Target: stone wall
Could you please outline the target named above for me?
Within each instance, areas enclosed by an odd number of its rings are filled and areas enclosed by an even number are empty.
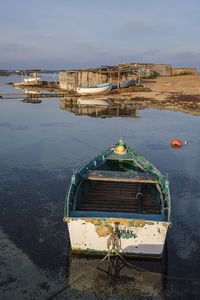
[[[172,66],[168,64],[153,64],[152,67],[153,75],[164,76],[171,76],[172,74]]]
[[[197,71],[196,68],[173,68],[172,71],[172,76],[179,75],[181,75],[185,73],[189,75],[189,74],[192,75],[197,75]]]
[[[126,66],[134,69],[137,76],[150,76],[154,75],[161,76],[171,76],[172,74],[172,66],[169,64],[159,64],[141,63],[128,63],[124,64],[120,64],[119,66],[121,67]]]

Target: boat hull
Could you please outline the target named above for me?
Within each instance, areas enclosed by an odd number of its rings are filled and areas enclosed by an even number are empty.
[[[72,251],[80,253],[97,254],[111,253],[116,254],[116,251],[125,255],[145,257],[154,257],[161,258],[163,253],[168,227],[171,226],[171,200],[168,180],[163,176],[157,168],[136,151],[120,140],[117,144],[111,147],[96,157],[72,175],[71,182],[66,195],[64,211],[64,221],[68,223],[68,229],[70,237]]]
[[[82,95],[88,95],[99,94],[103,94],[108,92],[112,89],[112,85],[110,84],[104,84],[106,85],[102,84],[104,85],[91,86],[85,87],[77,87],[77,92]]]
[[[42,78],[38,77],[35,77],[31,78],[24,78],[24,82],[32,83],[33,82],[37,82]]]
[[[111,236],[113,232],[117,221],[118,227],[118,236],[119,252],[128,256],[155,257],[160,258],[162,255],[168,227],[171,222],[152,221],[132,219],[108,218],[71,218],[66,218],[68,225],[72,251],[77,253],[100,254],[108,253],[108,252],[112,247],[108,249],[108,240]]]
[[[128,81],[119,82],[119,88],[127,88],[135,85],[135,81],[133,80],[126,80]],[[117,89],[118,87],[118,83],[112,83],[112,89]]]
[[[37,86],[41,85],[41,82],[37,81],[29,81],[31,82],[27,81],[29,82],[22,81],[24,82],[14,83],[13,85],[14,87],[18,87],[23,86],[21,87],[26,86],[36,86],[37,84]]]

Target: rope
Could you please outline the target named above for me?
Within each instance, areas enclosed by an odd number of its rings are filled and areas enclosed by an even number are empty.
[[[139,271],[146,272],[150,273],[148,274],[153,274],[159,276],[161,275],[161,273],[157,273],[145,270],[145,269],[138,267],[137,266],[130,263],[125,260],[119,253],[119,257],[123,260],[126,265]],[[162,276],[169,279],[173,279],[185,281],[191,281],[198,280],[199,282],[199,278],[186,278],[174,276],[166,275],[162,274]]]
[[[108,260],[110,260],[110,254],[113,252],[119,252],[120,247],[119,242],[119,238],[116,233],[116,232],[112,234],[108,239],[107,243],[108,255],[107,253],[108,257]],[[110,250],[110,248],[112,244],[112,248]]]
[[[118,228],[116,228],[114,233],[109,237],[107,242],[108,254],[103,258],[98,266],[104,261],[105,261],[107,257],[109,261],[110,260],[110,256],[111,254],[120,257],[120,258],[124,263],[125,264],[131,268],[133,268],[137,270],[137,271],[146,272],[147,272],[154,275],[159,276],[161,275],[161,273],[157,273],[145,270],[144,268],[138,267],[137,266],[133,264],[128,262],[120,253],[119,251],[120,249],[120,241],[119,237],[117,233]],[[190,281],[197,280],[197,278],[186,278],[175,276],[171,276],[163,274],[162,275],[164,278],[180,280],[185,281]],[[110,248],[112,242],[112,246],[113,245],[111,249]],[[138,194],[140,194],[139,192]]]

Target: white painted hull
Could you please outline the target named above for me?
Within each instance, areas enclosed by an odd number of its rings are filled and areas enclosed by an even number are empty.
[[[110,84],[108,85],[103,86],[89,87],[77,87],[77,92],[82,95],[86,95],[101,94],[109,92],[112,88],[112,85]]]
[[[38,82],[40,79],[40,77],[35,77],[31,78],[32,77],[28,78],[24,78],[24,82],[28,83],[28,82],[32,83],[33,82]]]
[[[78,252],[99,253],[104,253],[108,251],[107,242],[112,233],[112,229],[115,229],[115,222],[120,222],[119,229],[120,236],[119,240],[120,252],[127,255],[146,256],[155,256],[160,257],[162,254],[168,227],[170,223],[169,222],[133,220],[105,218],[104,219],[96,218],[66,218],[67,220],[70,237],[72,251]],[[130,222],[131,226],[128,225]]]

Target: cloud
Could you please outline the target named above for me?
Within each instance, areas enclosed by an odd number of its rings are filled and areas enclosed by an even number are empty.
[[[101,65],[112,65],[125,62],[163,63],[171,64],[175,67],[195,67],[200,68],[200,51],[191,51],[193,50],[182,51],[175,49],[154,47],[148,50],[143,50],[137,49],[133,46],[129,45],[128,47],[122,43],[117,46],[112,44],[102,44],[88,41],[84,41],[74,38],[70,40],[65,40],[62,44],[54,42],[49,35],[43,44],[35,43],[31,46],[30,43],[6,43],[0,46],[0,61],[1,67],[6,69],[27,68],[71,69],[78,68],[97,67]]]

